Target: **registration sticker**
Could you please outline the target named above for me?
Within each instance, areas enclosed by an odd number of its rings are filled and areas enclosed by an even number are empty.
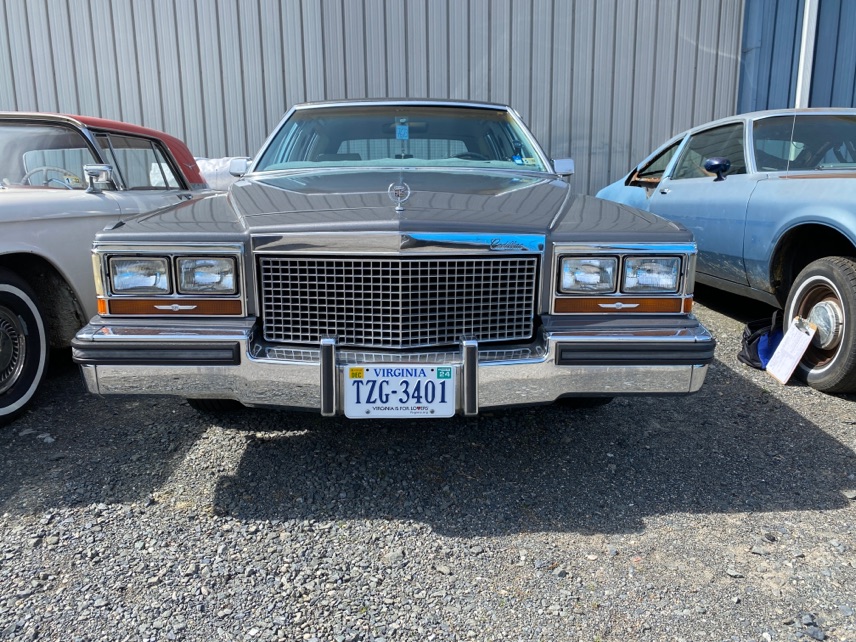
[[[344,383],[344,405],[345,415],[351,418],[415,418],[450,417],[455,414],[456,402],[454,368],[449,366],[411,365],[382,365],[383,366],[348,367]]]

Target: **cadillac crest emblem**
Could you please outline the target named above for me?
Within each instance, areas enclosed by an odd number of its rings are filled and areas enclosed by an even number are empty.
[[[411,189],[406,183],[402,182],[398,183],[393,183],[388,186],[388,196],[396,205],[395,211],[403,211],[402,203],[408,200],[411,194]]]

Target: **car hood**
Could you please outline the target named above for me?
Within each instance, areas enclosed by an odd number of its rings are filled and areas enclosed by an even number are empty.
[[[572,194],[567,183],[550,175],[544,176],[531,173],[417,170],[334,171],[328,170],[253,176],[235,183],[227,196],[219,195],[127,221],[122,233],[154,234],[181,231],[185,238],[190,234],[239,232],[257,234],[303,233],[307,232],[392,231],[527,233],[561,235],[591,240],[593,235],[610,240],[618,237],[637,240],[641,237],[666,235],[668,241],[683,240],[674,234],[684,228],[653,215],[607,201]],[[406,185],[400,204],[390,192],[395,185]]]
[[[250,227],[261,232],[290,228],[295,230],[352,229],[440,229],[445,230],[486,226],[496,231],[528,231],[548,228],[568,197],[567,184],[537,175],[502,173],[415,171],[410,172],[388,171],[318,172],[267,177],[241,183],[232,189],[233,204]],[[400,204],[390,191],[394,185],[406,185]]]

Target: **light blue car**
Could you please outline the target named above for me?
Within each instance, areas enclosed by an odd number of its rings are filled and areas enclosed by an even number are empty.
[[[819,328],[797,371],[813,388],[830,393],[856,392],[856,109],[801,109],[747,113],[699,126],[670,139],[622,179],[602,189],[596,196],[646,210],[681,223],[693,232],[699,249],[697,281],[784,308],[786,320],[798,316],[810,319]]]

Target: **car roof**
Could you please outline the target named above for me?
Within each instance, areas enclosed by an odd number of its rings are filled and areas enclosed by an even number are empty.
[[[830,107],[813,107],[811,108],[791,108],[763,110],[732,115],[698,125],[684,130],[668,140],[704,129],[724,124],[739,122],[748,122],[771,117],[801,115],[847,115],[856,116],[856,108]]]
[[[180,139],[161,131],[121,121],[106,119],[98,117],[42,112],[0,112],[0,119],[42,120],[62,123],[84,129],[95,129],[101,131],[142,136],[162,141],[169,149],[189,183],[194,186],[204,185],[205,181],[192,154],[186,144]]]
[[[348,99],[300,103],[294,105],[294,109],[304,109],[337,106],[352,106],[356,105],[367,106],[438,106],[465,107],[508,111],[512,111],[508,105],[496,103],[462,100],[457,100],[422,98],[363,98],[361,99]]]

